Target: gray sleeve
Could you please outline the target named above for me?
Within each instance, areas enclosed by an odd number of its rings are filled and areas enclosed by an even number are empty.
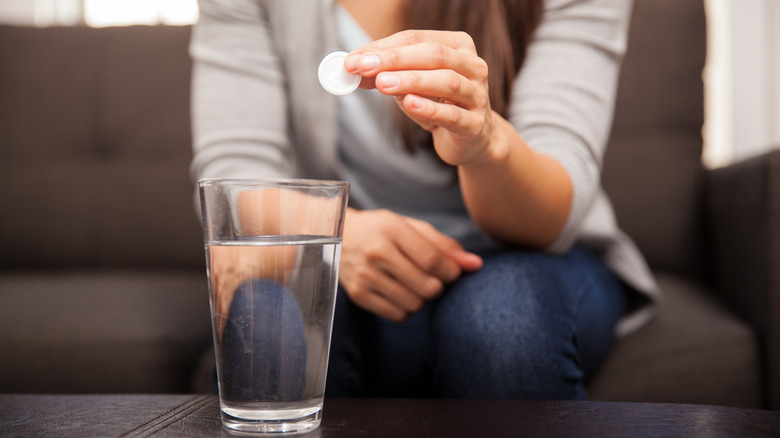
[[[627,36],[633,0],[547,0],[542,22],[531,45],[524,65],[515,82],[511,102],[509,119],[530,147],[557,160],[567,172],[573,185],[573,199],[566,225],[557,238],[547,249],[552,252],[562,253],[569,249],[577,239],[584,220],[601,190],[600,181],[602,160],[611,127],[619,69],[627,44]]]
[[[193,158],[190,171],[193,179],[208,177],[285,177],[292,176],[294,165],[288,130],[288,115],[285,88],[285,75],[275,48],[268,21],[269,2],[254,0],[200,0],[200,20],[193,28],[189,52],[193,60],[192,92]]]

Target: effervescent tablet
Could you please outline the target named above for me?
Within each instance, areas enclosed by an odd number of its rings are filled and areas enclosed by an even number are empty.
[[[318,76],[321,86],[327,91],[335,95],[345,95],[357,90],[362,78],[360,74],[350,74],[344,67],[344,60],[348,54],[348,52],[338,51],[328,54],[321,62],[318,69]]]

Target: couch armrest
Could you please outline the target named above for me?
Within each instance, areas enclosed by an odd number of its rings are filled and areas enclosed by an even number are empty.
[[[712,267],[718,293],[755,326],[761,336],[766,349],[767,398],[771,408],[780,410],[780,150],[774,150],[761,156],[708,172],[707,193],[710,240],[712,247]]]

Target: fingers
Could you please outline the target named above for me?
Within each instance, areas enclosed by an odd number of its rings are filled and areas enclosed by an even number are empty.
[[[401,321],[421,308],[425,300],[433,298],[443,290],[443,283],[434,277],[426,274],[416,267],[395,247],[380,241],[366,246],[358,252],[344,246],[340,277],[340,282],[354,303],[366,310],[393,321]]]
[[[399,283],[385,272],[379,269],[374,269],[364,264],[354,273],[352,282],[342,282],[348,294],[355,303],[367,310],[394,321],[399,321],[416,312],[423,306],[424,300],[410,289]]]
[[[478,270],[482,267],[483,261],[481,257],[464,249],[459,242],[451,237],[436,230],[430,223],[410,217],[405,218],[410,225],[428,238],[433,243],[447,253],[447,254],[462,270],[470,272]]]
[[[366,77],[373,77],[383,71],[422,70],[451,69],[470,79],[486,79],[488,70],[486,62],[477,56],[475,51],[458,50],[441,44],[427,42],[421,44],[397,47],[377,51],[359,52],[354,52],[345,59],[344,66],[351,73],[358,73]]]
[[[443,289],[444,284],[452,281],[460,276],[461,270],[457,263],[449,258],[443,250],[433,243],[424,235],[418,232],[400,216],[391,214],[377,219],[377,235],[363,243],[361,253],[365,265],[384,274],[396,284],[418,297],[425,300],[435,298]],[[374,289],[385,291],[390,290],[385,295],[395,295],[400,290],[388,281],[379,281],[380,276],[363,273],[363,280],[370,280]]]
[[[487,90],[477,82],[468,79],[452,70],[442,69],[443,70],[423,71],[416,70],[383,72],[376,77],[374,86],[382,93],[388,95],[400,96],[411,94],[440,99],[468,110],[485,107],[488,103]]]
[[[481,152],[480,144],[490,137],[487,133],[491,125],[489,118],[491,114],[487,87],[482,82],[469,80],[452,70],[435,70],[433,71],[414,71],[382,72],[375,79],[375,87],[384,94],[395,96],[404,112],[425,129],[431,131],[437,128],[442,128],[452,133],[459,141],[453,144],[454,151],[438,150],[440,157],[449,164],[456,165],[470,160],[472,156]],[[457,145],[462,145],[469,149],[469,153],[464,155]]]
[[[450,270],[440,269],[436,272],[426,264],[435,262],[430,259],[422,259],[427,256],[433,258],[447,258],[439,251],[433,250],[427,245],[418,245],[423,252],[428,251],[425,256],[417,254],[411,256],[405,251],[415,251],[411,247],[416,245],[408,245],[400,244],[397,248],[381,253],[374,253],[376,266],[387,274],[398,284],[419,298],[427,300],[434,298],[442,292],[444,284],[453,280],[460,275],[460,270],[453,261]],[[385,290],[391,288],[387,287],[388,288],[379,288]]]
[[[443,128],[465,139],[477,138],[483,130],[486,122],[484,113],[476,111],[472,111],[448,102],[439,102],[413,94],[408,94],[403,97],[402,103],[404,111],[411,117],[419,123]],[[449,162],[444,157],[440,157],[453,166],[460,163]]]
[[[443,128],[461,138],[470,145],[470,139],[481,139],[487,122],[486,115],[490,113],[484,109],[490,105],[486,87],[467,79],[451,70],[436,70],[427,72],[415,71],[391,72],[383,72],[375,78],[375,87],[384,94],[395,96],[405,113],[425,129],[431,131],[438,127]],[[462,161],[460,157],[450,160],[443,156],[444,161],[454,165]]]
[[[419,310],[426,300],[430,300],[442,293],[445,284],[458,278],[464,269],[473,269],[474,260],[458,253],[463,251],[458,244],[423,222],[417,223],[406,222],[403,216],[388,212],[370,212],[349,213],[344,237],[340,281],[353,302],[363,308],[386,318],[396,321],[402,320]]]

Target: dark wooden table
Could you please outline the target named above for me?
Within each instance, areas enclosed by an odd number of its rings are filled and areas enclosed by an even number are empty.
[[[594,437],[733,436],[761,437],[780,436],[780,412],[696,405],[557,401],[543,402],[440,400],[369,399],[328,399],[325,403],[322,425],[316,430],[296,437],[507,437],[550,436]],[[215,396],[195,395],[0,395],[0,437],[31,437],[44,436],[67,437],[196,437],[231,436],[220,424],[218,400]]]

